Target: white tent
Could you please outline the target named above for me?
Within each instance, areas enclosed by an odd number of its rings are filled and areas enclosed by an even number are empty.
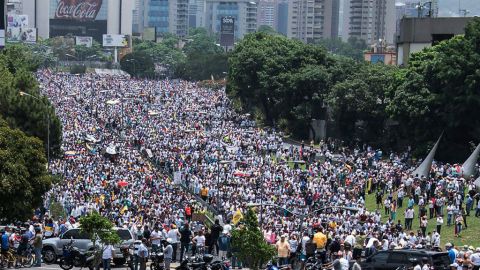
[[[464,178],[469,179],[475,172],[475,166],[477,162],[479,154],[480,154],[480,144],[478,144],[475,150],[463,164],[461,170],[461,174]]]
[[[443,135],[443,133],[442,133],[433,147],[430,151],[429,153],[422,163],[412,172],[412,176],[417,177],[428,177],[431,167],[434,157],[440,141]]]

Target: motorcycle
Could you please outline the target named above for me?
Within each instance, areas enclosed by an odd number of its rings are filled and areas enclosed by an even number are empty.
[[[181,263],[177,268],[176,266],[176,270],[211,270],[211,264],[213,260],[213,255],[209,254],[205,254],[202,256],[198,255],[192,258],[187,258],[181,262]]]
[[[73,246],[75,240],[71,240],[70,242],[66,244],[63,248],[63,255],[59,262],[59,266],[64,270],[69,270],[75,267],[81,267],[79,268],[87,267],[91,270],[95,269],[95,252],[91,251],[84,253],[77,248]]]
[[[120,247],[120,251],[122,252],[124,258],[126,259],[127,269],[132,270],[134,269],[134,258],[133,245],[123,245]]]
[[[161,252],[156,252],[158,253],[152,252],[150,256],[151,263],[150,266],[150,270],[163,270],[164,268],[164,254]]]
[[[211,270],[230,270],[230,262],[227,260],[222,261],[220,260],[215,260],[217,261],[213,261],[210,265]]]

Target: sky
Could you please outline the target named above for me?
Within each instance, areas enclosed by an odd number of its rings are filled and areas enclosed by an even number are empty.
[[[459,17],[459,5],[461,9],[465,9],[469,11],[468,16],[480,16],[480,0],[438,0],[439,10],[439,17]]]

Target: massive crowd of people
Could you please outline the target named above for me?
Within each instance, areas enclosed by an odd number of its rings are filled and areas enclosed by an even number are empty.
[[[70,227],[83,215],[94,210],[111,219],[119,227],[128,227],[135,234],[142,235],[145,227],[162,229],[183,228],[190,222],[194,235],[206,233],[202,227],[191,223],[192,212],[200,210],[199,197],[219,213],[220,223],[231,224],[237,211],[244,212],[253,204],[263,205],[257,208],[264,236],[269,243],[277,245],[280,258],[311,255],[310,243],[315,243],[317,249],[325,253],[325,258],[340,253],[348,259],[355,259],[363,253],[367,255],[379,250],[402,248],[419,249],[442,249],[446,243],[441,243],[440,234],[442,230],[455,230],[455,235],[460,238],[469,220],[480,215],[479,195],[472,179],[461,178],[456,165],[434,163],[429,178],[415,178],[411,176],[412,166],[409,152],[387,155],[366,145],[349,148],[334,140],[321,141],[317,146],[303,144],[297,146],[284,143],[278,131],[258,128],[248,115],[240,115],[233,110],[224,90],[213,90],[199,87],[195,83],[176,80],[152,81],[118,76],[87,74],[79,76],[42,70],[37,73],[43,94],[47,95],[55,107],[63,127],[63,144],[64,158],[52,161],[50,166],[52,173],[62,175],[65,180],[46,195],[46,209],[52,200],[61,203],[69,215],[60,221],[49,221],[57,234]],[[231,225],[226,225],[217,233],[207,232],[206,245],[211,246],[221,237],[230,233]],[[480,261],[470,261],[470,256],[480,250],[467,246],[465,251],[455,257],[468,260],[478,269]],[[366,209],[365,202],[368,193],[375,197],[377,209]],[[399,211],[405,212],[405,220],[398,220]],[[433,230],[426,230],[431,223],[436,225]],[[419,217],[418,225],[413,223],[414,217]]]

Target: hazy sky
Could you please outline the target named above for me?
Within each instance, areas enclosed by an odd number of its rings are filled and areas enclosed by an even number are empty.
[[[480,0],[438,0],[439,10],[439,17],[459,17],[459,4],[461,9],[465,9],[469,11],[468,16],[476,16],[474,15],[480,16]]]

